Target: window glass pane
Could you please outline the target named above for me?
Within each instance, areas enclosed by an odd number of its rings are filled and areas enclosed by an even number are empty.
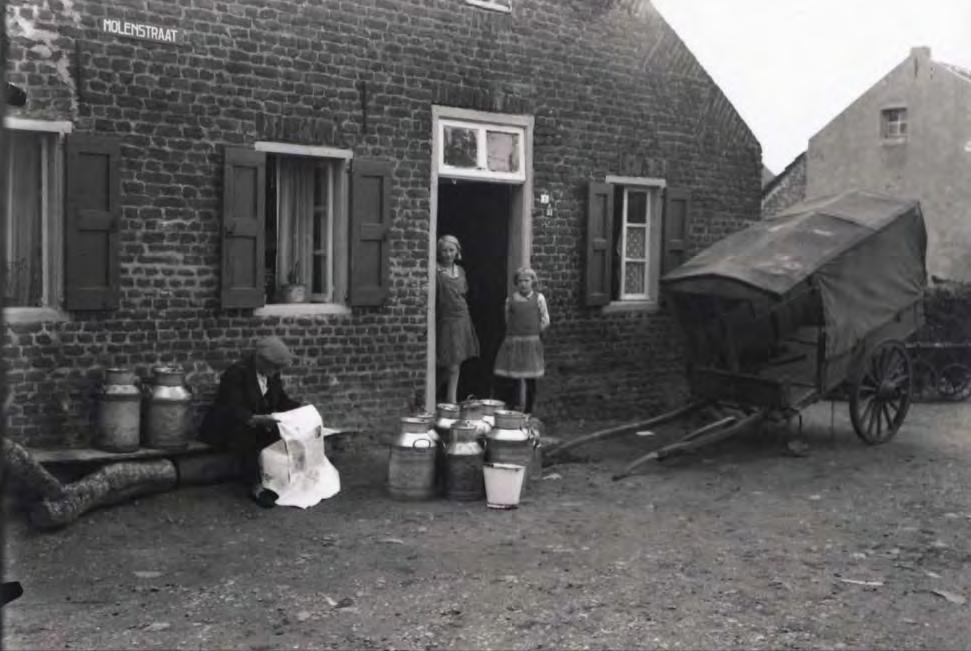
[[[43,182],[41,149],[43,145],[42,135],[19,132],[8,132],[8,193],[5,211],[6,248],[3,252],[3,262],[6,268],[5,302],[9,306],[41,306],[43,298],[44,272],[43,268],[42,205]]]
[[[445,126],[443,147],[444,163],[448,166],[473,168],[477,168],[477,132],[473,129],[458,127]]]
[[[645,273],[646,267],[645,263],[639,262],[627,262],[625,265],[625,293],[630,294],[645,294]]]
[[[519,153],[519,134],[489,131],[487,135],[487,166],[490,171],[503,172],[517,172],[520,166]]]
[[[647,196],[647,192],[638,192],[632,191],[628,193],[628,206],[627,223],[633,223],[642,224],[646,223]]]
[[[631,227],[627,229],[626,238],[626,247],[625,254],[626,258],[634,258],[642,260],[646,258],[646,228]]]

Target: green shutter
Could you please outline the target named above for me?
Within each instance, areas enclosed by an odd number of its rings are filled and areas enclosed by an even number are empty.
[[[102,310],[118,308],[120,294],[119,281],[119,232],[121,215],[120,194],[120,141],[116,138],[75,133],[67,138],[66,147],[65,265],[65,307],[70,310]]]
[[[587,226],[586,258],[585,263],[585,305],[590,306],[599,306],[609,304],[611,296],[612,233],[613,211],[613,185],[601,183],[590,183],[588,189]]]
[[[221,287],[221,305],[225,308],[255,308],[263,306],[265,302],[264,242],[265,236],[265,153],[244,148],[226,147],[224,157]]]
[[[392,174],[392,166],[389,162],[369,160],[356,160],[352,167],[350,219],[350,268],[349,303],[353,306],[375,306],[383,304],[388,297],[389,273],[389,250],[388,235],[392,217],[390,207],[390,189]]]

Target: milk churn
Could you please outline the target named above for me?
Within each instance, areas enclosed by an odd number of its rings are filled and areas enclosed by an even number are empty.
[[[460,420],[474,424],[476,428],[476,435],[480,442],[484,444],[485,437],[492,428],[491,419],[486,421],[485,416],[486,408],[480,400],[471,399],[462,402],[460,405]]]
[[[452,424],[446,449],[445,476],[445,494],[447,498],[460,501],[480,500],[484,498],[484,483],[483,474],[484,452],[477,440],[479,429],[475,422],[460,420]]]
[[[479,401],[483,414],[482,419],[489,423],[490,427],[495,427],[495,412],[498,410],[505,409],[506,405],[503,401],[495,399],[481,399]]]
[[[441,440],[447,444],[449,431],[452,424],[459,419],[460,409],[458,405],[450,403],[438,403],[436,406],[436,412],[435,429]]]
[[[390,446],[388,473],[388,490],[391,497],[402,500],[420,500],[432,498],[436,488],[435,477],[436,463],[438,451],[438,437],[431,425],[429,418],[421,416],[408,416],[400,419],[400,431]]]
[[[142,435],[142,442],[145,447],[176,450],[185,448],[188,444],[189,410],[192,394],[184,382],[184,373],[178,367],[155,367],[153,371],[153,382],[145,391],[145,420]]]
[[[136,376],[134,372],[117,368],[106,369],[104,381],[100,396],[97,425],[97,433],[94,443],[97,448],[112,452],[128,452],[138,449],[140,440],[141,393],[136,383]]]
[[[438,403],[436,407],[436,417],[434,428],[439,437],[439,453],[437,458],[436,475],[437,493],[444,494],[445,490],[446,464],[445,449],[449,439],[450,426],[459,419],[459,406],[451,403]]]
[[[496,426],[487,436],[487,460],[491,463],[504,463],[520,465],[524,467],[528,475],[533,456],[533,441],[525,427],[525,416],[521,412],[509,410],[497,410],[495,414]]]

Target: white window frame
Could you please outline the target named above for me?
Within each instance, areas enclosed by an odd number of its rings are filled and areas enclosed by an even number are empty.
[[[620,269],[619,278],[620,286],[618,295],[620,300],[651,300],[650,283],[650,267],[654,262],[651,249],[651,235],[655,217],[653,205],[655,200],[653,191],[649,188],[625,185],[623,189],[622,216],[620,244]],[[644,267],[643,287],[645,291],[641,293],[628,292],[626,285],[627,281],[626,270],[628,263],[643,263]],[[631,192],[637,192],[645,195],[645,207],[644,224],[632,223],[629,219],[629,196]],[[644,258],[629,258],[627,254],[627,244],[628,234],[630,230],[644,231]]]
[[[505,13],[512,13],[511,0],[464,0],[466,4],[485,9]]]
[[[9,323],[30,323],[68,320],[68,315],[62,310],[63,298],[63,237],[65,170],[64,136],[72,132],[73,126],[70,121],[51,121],[4,116],[4,127],[9,131],[26,132],[44,137],[45,145],[42,150],[42,203],[41,210],[44,222],[41,229],[42,245],[42,265],[44,276],[42,299],[42,306],[19,306],[3,307],[3,319]],[[6,213],[9,207],[10,193],[0,208]],[[10,222],[5,220],[8,228]]]
[[[442,145],[439,149],[437,158],[438,176],[443,177],[477,180],[523,183],[526,179],[526,164],[525,147],[526,131],[523,127],[501,124],[451,119],[442,119],[438,123],[438,138]],[[519,168],[517,172],[501,172],[488,170],[487,136],[488,132],[496,132],[517,135]],[[469,129],[476,132],[476,168],[457,167],[445,163],[445,128]]]
[[[881,123],[880,121],[881,137],[884,140],[897,141],[905,140],[908,136],[908,127],[909,117],[907,107],[900,105],[883,107],[880,113]]]
[[[254,316],[276,316],[322,314],[350,314],[351,310],[346,301],[348,279],[345,270],[349,251],[347,206],[349,197],[348,171],[353,155],[352,150],[324,146],[306,145],[266,141],[257,141],[253,149],[280,157],[287,156],[299,156],[321,159],[329,163],[328,186],[328,257],[330,270],[328,291],[326,295],[316,294],[307,297],[318,302],[291,303],[267,303],[262,307],[254,310]],[[342,258],[339,262],[335,257],[337,251],[343,251]],[[279,220],[279,205],[277,205],[277,214]],[[279,194],[276,199],[279,203]]]

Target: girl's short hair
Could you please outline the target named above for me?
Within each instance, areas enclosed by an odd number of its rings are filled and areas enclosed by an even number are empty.
[[[536,272],[532,268],[528,267],[519,267],[515,273],[514,278],[514,282],[518,282],[521,276],[528,276],[532,281],[534,285],[539,281]]]
[[[457,250],[456,260],[461,260],[462,258],[461,251],[462,253],[462,248],[458,238],[452,235],[443,235],[437,239],[437,249],[440,251],[446,243],[454,245]]]

